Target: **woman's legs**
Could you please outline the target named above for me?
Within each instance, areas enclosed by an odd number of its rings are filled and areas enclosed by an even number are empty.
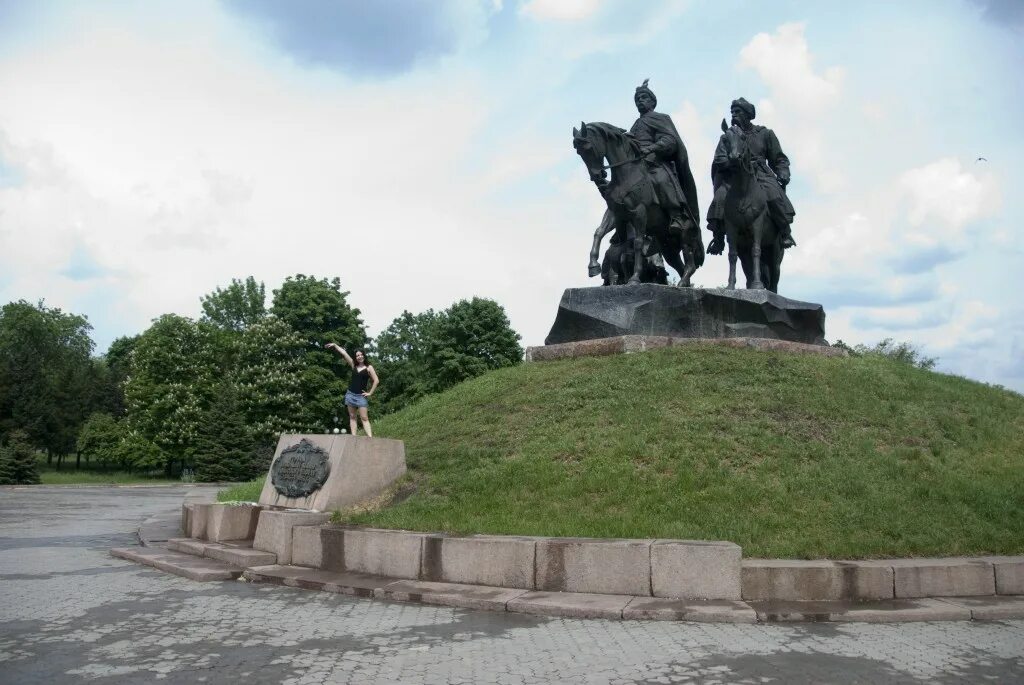
[[[370,423],[368,417],[368,411],[366,407],[362,407],[358,409],[359,417],[361,421],[364,431],[367,437],[372,437],[372,431]]]
[[[346,405],[348,412],[349,416],[349,420],[350,434],[355,436],[357,432],[357,415],[356,408]]]

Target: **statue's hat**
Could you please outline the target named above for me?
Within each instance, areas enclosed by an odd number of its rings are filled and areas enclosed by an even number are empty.
[[[732,101],[730,108],[737,107],[744,111],[748,114],[750,120],[754,119],[756,115],[756,111],[755,106],[742,97]]]
[[[653,101],[656,106],[657,102],[657,98],[653,92],[648,86],[649,79],[645,79],[642,84],[643,85],[637,87],[635,92],[634,99],[642,93],[648,94]]]

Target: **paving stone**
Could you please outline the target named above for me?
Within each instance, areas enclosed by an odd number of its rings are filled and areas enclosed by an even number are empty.
[[[620,619],[625,608],[632,598],[628,596],[585,593],[565,592],[528,591],[516,598],[508,601],[506,606],[508,611],[521,613],[579,618],[599,618]]]
[[[1018,619],[1024,618],[1024,596],[996,596],[994,597],[944,597],[939,599],[959,607],[969,609],[973,620],[995,620]]]
[[[109,550],[112,556],[151,566],[165,572],[198,581],[234,580],[241,575],[242,569],[226,563],[204,557],[197,557],[192,555],[170,552],[156,548],[139,548],[116,548]]]
[[[755,623],[757,619],[756,613],[746,602],[727,600],[686,600],[655,597],[633,597],[623,611],[623,619],[635,619],[735,623]]]
[[[374,594],[376,598],[404,601],[411,601],[448,606],[496,611],[505,611],[507,603],[523,595],[527,590],[454,583],[402,580],[375,590]]]
[[[971,614],[968,609],[935,599],[921,598],[917,599],[897,599],[856,602],[843,600],[831,601],[748,601],[749,605],[756,611],[758,619],[763,622],[858,622],[873,623],[886,622],[943,621],[970,620]]]

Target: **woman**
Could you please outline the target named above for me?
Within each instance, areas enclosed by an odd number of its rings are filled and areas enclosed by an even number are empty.
[[[368,399],[374,392],[379,382],[378,377],[372,365],[368,364],[363,350],[357,350],[353,359],[342,347],[332,342],[325,345],[326,349],[332,349],[341,355],[352,369],[350,384],[346,392],[344,401],[349,413],[350,434],[355,436],[357,432],[357,413],[367,437],[372,437],[372,431],[368,416]],[[367,391],[367,384],[371,385]]]

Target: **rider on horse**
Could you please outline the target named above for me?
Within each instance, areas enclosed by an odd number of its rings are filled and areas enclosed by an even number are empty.
[[[697,224],[696,217],[699,212],[695,185],[688,161],[687,151],[669,115],[653,111],[658,99],[647,85],[649,80],[644,80],[643,84],[636,88],[634,99],[640,115],[629,132],[638,142],[654,186],[655,197],[670,218],[670,228],[685,234],[688,224],[695,228]]]
[[[775,133],[769,128],[751,124],[756,114],[755,106],[741,97],[731,103],[732,125],[737,126],[742,130],[751,154],[757,179],[767,196],[769,214],[781,238],[782,248],[792,247],[796,245],[791,232],[791,224],[796,213],[784,190],[790,179],[789,159],[783,152]],[[712,178],[715,195],[707,215],[708,227],[714,234],[713,246],[707,251],[714,254],[720,253],[724,240],[724,200],[729,186],[731,170],[728,164],[728,153],[723,136],[717,145],[712,166]]]

